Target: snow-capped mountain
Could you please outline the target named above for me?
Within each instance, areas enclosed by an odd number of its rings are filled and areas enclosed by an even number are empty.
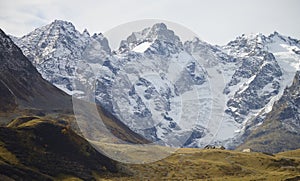
[[[261,125],[252,130],[248,129],[244,134],[242,138],[244,139],[242,145],[239,146],[239,149],[247,148],[251,147],[253,150],[274,153],[281,152],[287,150],[299,149],[300,143],[300,83],[300,71],[297,71],[293,81],[292,85],[286,88],[282,96],[279,100],[275,102],[273,107],[271,111],[264,117]]]
[[[278,100],[282,95],[286,87],[291,85],[296,71],[299,70],[300,62],[299,49],[300,45],[298,41],[291,38],[283,36],[276,32],[266,37],[260,34],[247,36],[243,35],[225,46],[223,48],[228,54],[233,55],[242,60],[240,65],[232,77],[231,81],[226,85],[225,92],[228,96],[227,107],[226,112],[234,117],[235,121],[243,123],[245,125],[242,129],[241,134],[246,130],[261,124],[266,113],[270,112],[274,102]]]
[[[94,89],[96,101],[121,119],[132,129],[150,139],[159,143],[177,146],[182,146],[192,133],[196,137],[203,137],[206,118],[210,105],[209,98],[209,83],[206,79],[206,73],[193,57],[184,50],[183,44],[175,33],[167,28],[165,24],[157,24],[150,28],[134,33],[124,40],[116,54],[112,54],[107,41],[101,34],[90,36],[87,32],[79,33],[72,24],[62,21],[55,21],[49,25],[35,30],[29,34],[16,40],[26,56],[37,66],[43,77],[58,87],[70,94],[84,95],[85,89]],[[199,90],[206,91],[206,95],[198,95]],[[181,120],[190,120],[188,124]],[[200,101],[204,99],[208,101]]]
[[[204,127],[208,114],[202,114],[209,111],[210,101],[210,88],[206,76],[206,72],[190,54],[184,50],[183,44],[173,31],[167,29],[165,24],[160,23],[154,25],[139,32],[134,32],[126,40],[122,41],[117,56],[121,63],[117,67],[118,70],[115,76],[111,91],[113,107],[117,115],[132,129],[154,141],[161,141],[165,144],[176,146],[183,146],[191,134],[203,135],[205,131]],[[200,91],[205,92],[205,95],[198,95]],[[189,120],[188,124],[185,120]],[[203,113],[199,114],[200,110]]]
[[[82,33],[78,32],[75,28],[72,23],[58,20],[57,20],[52,23],[43,27],[39,28],[17,40],[16,44],[21,48],[23,52],[28,58],[37,68],[44,78],[63,90],[70,94],[77,93],[73,91],[72,83],[76,75],[76,71],[87,66],[86,63],[102,63],[97,61],[101,60],[110,54],[110,50],[107,39],[104,38],[102,34],[95,34],[91,37],[86,30]],[[84,61],[82,61],[82,57],[86,57]]]
[[[27,109],[31,109],[49,111],[60,109],[66,111],[66,112],[71,111],[70,107],[72,107],[71,98],[64,92],[60,90],[51,84],[47,81],[43,79],[39,73],[29,60],[22,54],[22,52],[6,34],[0,29],[0,98],[0,103],[1,105],[0,112],[4,113],[8,115],[10,113],[17,114],[18,111]]]
[[[300,60],[300,45],[299,41],[283,36],[276,32],[268,36],[260,34],[254,35],[243,35],[223,46],[213,46],[196,38],[190,41],[182,42],[175,32],[167,28],[165,24],[159,23],[138,32],[134,32],[125,40],[121,41],[119,49],[112,52],[106,38],[101,34],[90,35],[86,30],[82,33],[78,32],[72,24],[64,21],[55,21],[49,25],[39,28],[20,38],[13,38],[16,43],[37,68],[44,78],[68,93],[83,96],[86,88],[92,89],[95,94],[96,102],[118,117],[133,130],[143,135],[147,138],[162,144],[177,146],[202,147],[212,141],[221,144],[225,144],[233,147],[240,143],[240,138],[246,130],[254,128],[260,125],[266,113],[270,111],[274,102],[281,97],[285,88],[291,84],[296,71],[299,70]]]

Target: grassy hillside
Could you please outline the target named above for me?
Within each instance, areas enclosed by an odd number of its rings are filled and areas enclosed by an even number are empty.
[[[163,160],[149,164],[143,165],[126,165],[127,172],[132,174],[132,177],[121,178],[124,180],[200,180],[275,180],[300,180],[300,150],[286,153],[281,153],[275,156],[252,152],[248,153],[244,153],[236,151],[220,150],[211,150],[189,149],[184,149],[180,149],[173,155]]]
[[[68,128],[67,123],[61,121],[44,119],[37,117],[23,117],[15,120],[6,127],[0,127],[0,178],[4,176],[18,180],[22,179],[29,180],[45,180],[59,178],[63,175],[71,175],[86,180],[92,179],[94,173],[99,173],[104,174],[117,172],[116,162],[99,153],[84,139]]]
[[[85,140],[70,129],[69,122],[61,119],[52,119],[48,116],[41,117],[37,116],[26,116],[15,119],[6,127],[0,127],[0,180],[7,180],[10,178],[18,180],[22,179],[29,180],[202,180],[300,180],[300,150],[279,153],[275,155],[264,154],[255,152],[243,153],[238,151],[218,150],[207,150],[186,148],[177,150],[174,154],[162,160],[147,164],[125,164],[114,161],[99,153]],[[121,152],[127,150],[129,157],[147,161],[147,151],[142,148],[134,147],[124,144],[105,143],[105,148],[109,151],[117,151]],[[169,151],[168,147],[152,146],[153,150],[158,149]]]

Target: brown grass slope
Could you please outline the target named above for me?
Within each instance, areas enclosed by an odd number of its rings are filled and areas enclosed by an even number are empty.
[[[86,140],[79,136],[73,131],[67,127],[64,123],[53,120],[49,120],[36,117],[25,117],[25,118],[14,121],[7,127],[0,127],[0,176],[19,180],[44,180],[57,178],[61,175],[67,175],[86,180],[90,180],[94,178],[93,174],[95,172],[101,175],[117,172],[117,163],[96,151]]]
[[[0,178],[12,178],[18,180],[48,180],[65,179],[102,180],[300,180],[300,150],[285,152],[273,155],[255,152],[245,153],[237,151],[221,150],[206,150],[187,148],[178,149],[175,153],[164,159],[153,163],[143,164],[123,164],[115,162],[99,153],[86,141],[69,128],[69,122],[60,120],[52,119],[48,116],[44,117],[30,116],[16,118],[6,127],[0,127]],[[136,149],[132,156],[139,153]],[[122,143],[122,146],[126,149],[126,145]],[[136,157],[142,157],[142,155],[136,155]],[[167,149],[165,146],[160,149]]]
[[[130,177],[117,178],[112,178],[112,180],[247,180],[272,180],[270,181],[279,180],[292,180],[296,181],[300,179],[300,150],[295,150],[294,152],[282,153],[274,156],[256,152],[248,153],[244,153],[236,151],[220,150],[210,150],[190,149],[184,148],[186,149],[179,149],[176,153],[165,159],[152,163],[144,165],[126,165],[127,173],[131,173]]]

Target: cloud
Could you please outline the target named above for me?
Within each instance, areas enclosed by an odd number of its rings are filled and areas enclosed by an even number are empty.
[[[98,32],[104,32],[121,24],[132,21],[144,19],[161,19],[175,22],[183,25],[195,32],[203,39],[211,43],[223,44],[237,36],[243,33],[255,33],[260,32],[266,34],[270,33],[276,30],[284,34],[300,38],[300,24],[296,21],[300,14],[298,8],[300,5],[300,1],[296,0],[283,1],[277,0],[254,0],[250,1],[230,0],[225,1],[221,0],[209,0],[205,1],[187,0],[183,1],[167,0],[161,0],[157,1],[149,0],[97,0],[66,0],[62,1],[58,0],[32,0],[28,1],[20,0],[10,1],[4,0],[0,0],[1,5],[0,10],[0,25],[3,30],[10,34],[21,36],[38,27],[49,23],[56,19],[60,19],[70,21],[75,25],[78,30],[83,31],[86,27],[91,33]]]

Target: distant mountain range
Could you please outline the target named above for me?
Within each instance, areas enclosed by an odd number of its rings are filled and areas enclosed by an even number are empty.
[[[298,101],[299,95],[289,90],[299,90],[299,86],[293,84],[297,78],[296,73],[300,68],[300,41],[275,32],[268,36],[260,34],[252,35],[243,35],[223,46],[211,45],[197,38],[183,43],[175,32],[167,28],[165,24],[159,23],[138,32],[134,32],[125,40],[121,41],[119,49],[111,50],[108,40],[101,34],[90,35],[86,30],[82,33],[76,30],[72,23],[56,20],[50,24],[36,29],[30,33],[20,38],[12,37],[13,40],[37,69],[44,79],[74,97],[81,98],[88,96],[86,90],[91,90],[95,93],[96,103],[109,113],[116,117],[133,130],[146,138],[159,144],[166,145],[188,147],[202,147],[208,144],[222,144],[229,148],[235,148],[241,144],[251,146],[250,142],[262,136],[266,127],[271,130],[276,129],[270,125],[283,124],[280,135],[284,134],[292,134],[296,137],[283,147],[279,146],[286,138],[273,136],[267,140],[265,139],[260,144],[267,145],[274,144],[274,146],[266,151],[275,152],[297,148],[293,142],[299,143],[299,120]],[[8,104],[14,106],[14,100]],[[5,95],[11,96],[8,90]]]

